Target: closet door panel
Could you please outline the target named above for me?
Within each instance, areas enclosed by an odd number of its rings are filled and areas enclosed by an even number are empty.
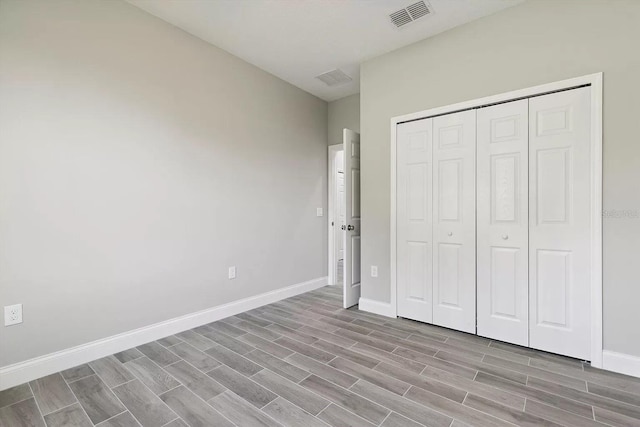
[[[590,237],[591,217],[590,89],[587,87],[531,98],[529,106],[530,134],[529,154],[530,160],[530,266],[529,274],[530,308],[530,347],[586,360],[590,359],[590,276],[591,241]]]
[[[399,316],[431,323],[433,302],[432,293],[432,159],[432,119],[425,119],[398,125],[397,130],[397,275],[397,307]]]
[[[528,99],[481,108],[477,114],[477,308],[477,330],[479,335],[524,346],[528,345],[529,326],[528,321]]]
[[[433,323],[438,325],[475,334],[476,299],[475,244],[475,154],[476,132],[476,110],[471,110],[433,118],[433,163],[434,167],[433,180],[433,249]]]

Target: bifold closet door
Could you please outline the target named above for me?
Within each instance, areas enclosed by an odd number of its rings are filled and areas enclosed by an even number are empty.
[[[483,336],[524,346],[529,345],[528,300],[528,99],[478,109],[477,115],[477,334]]]
[[[433,288],[433,324],[471,333],[476,333],[476,315],[475,190],[476,110],[470,110],[433,118]]]
[[[532,98],[529,103],[529,119],[530,125],[529,144],[530,266],[529,300],[530,304],[530,347],[561,354],[586,360],[590,359],[590,333],[591,199],[592,177],[590,127],[590,87],[586,87]]]
[[[432,293],[432,118],[397,125],[397,132],[397,290],[398,294],[397,303],[398,315],[409,319],[432,323]]]

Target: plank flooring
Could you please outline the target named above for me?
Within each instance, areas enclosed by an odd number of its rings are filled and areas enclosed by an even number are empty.
[[[580,361],[404,319],[392,319],[352,309],[341,309],[341,288],[326,287],[155,341],[0,392],[0,426],[137,427],[233,426],[336,427],[478,427],[491,426],[640,427],[640,379],[595,369]]]

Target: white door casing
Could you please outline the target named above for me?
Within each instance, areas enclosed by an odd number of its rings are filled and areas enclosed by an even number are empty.
[[[431,323],[433,319],[432,276],[432,158],[432,119],[425,119],[397,125],[398,144],[397,149],[397,253],[398,260],[397,271],[398,292],[397,305],[398,315],[415,320]]]
[[[524,346],[529,345],[528,303],[528,100],[524,99],[507,103],[481,108],[477,112],[477,334],[483,336]]]
[[[357,304],[360,297],[360,274],[361,269],[360,260],[361,249],[360,232],[360,134],[345,128],[343,132],[344,156],[344,176],[346,204],[345,208],[346,222],[345,238],[344,278],[344,290],[343,307],[347,308]]]
[[[590,298],[591,243],[592,212],[591,189],[592,173],[590,133],[591,129],[591,95],[589,86],[577,89],[531,98],[529,102],[529,152],[530,260],[529,265],[530,347],[586,360],[590,360],[591,302]]]
[[[476,110],[469,110],[433,118],[433,299],[433,324],[472,333],[476,332],[475,201],[475,174]]]

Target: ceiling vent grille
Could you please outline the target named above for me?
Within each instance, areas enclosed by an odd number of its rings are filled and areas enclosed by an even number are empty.
[[[320,80],[329,86],[336,86],[344,84],[352,81],[352,78],[345,73],[339,69],[335,69],[324,73],[315,77]]]
[[[395,27],[400,27],[413,21],[409,13],[406,9],[402,9],[398,11],[391,14],[390,16],[392,23],[397,26]]]
[[[392,13],[389,15],[392,22],[395,26],[399,28],[418,19],[428,15],[432,13],[432,11],[428,5],[423,1],[418,2],[410,5],[405,8]]]

